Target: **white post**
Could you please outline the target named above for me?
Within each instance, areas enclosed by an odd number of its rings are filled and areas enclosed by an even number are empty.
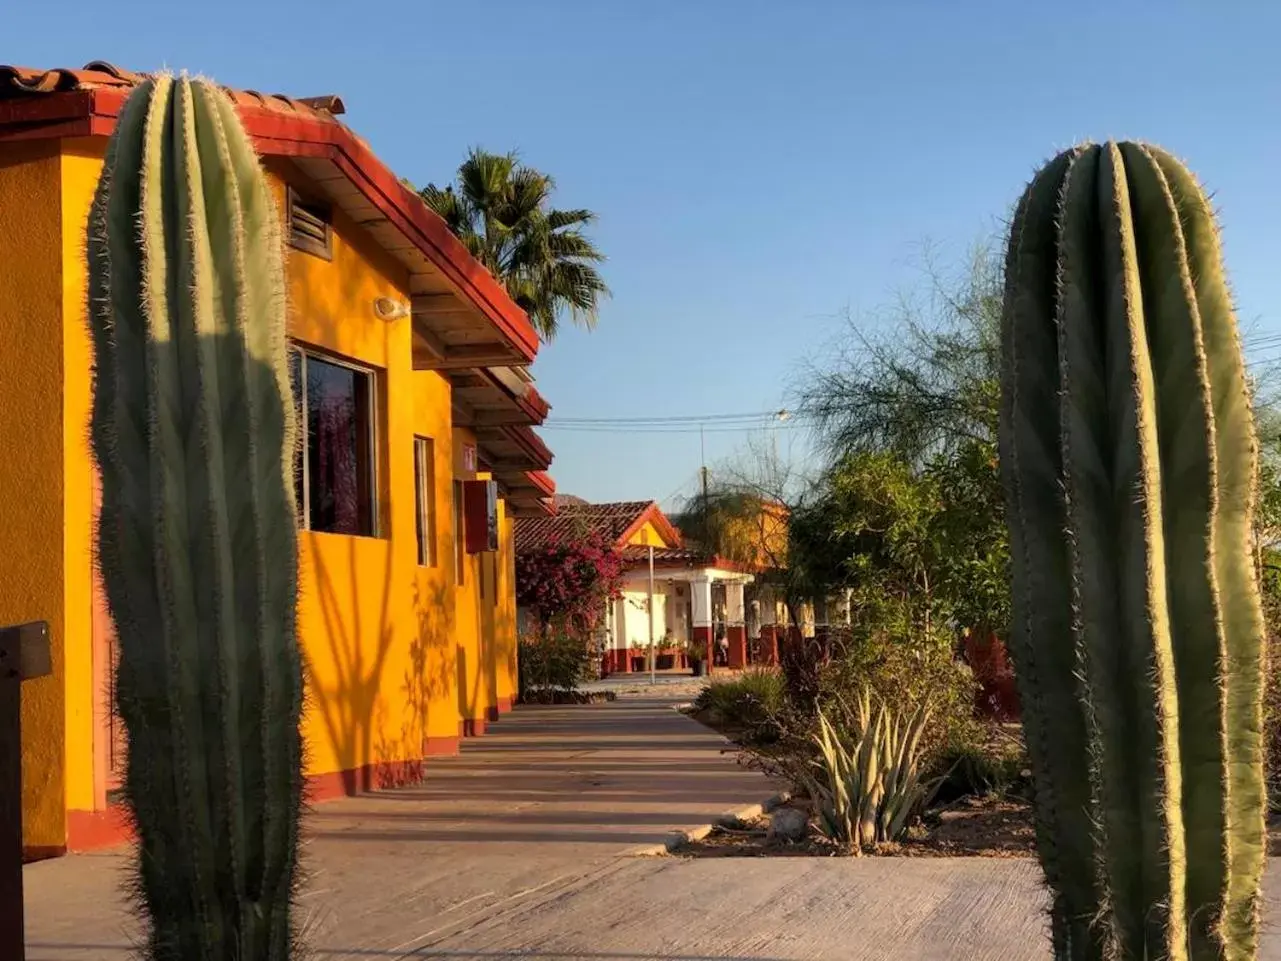
[[[707,665],[710,677],[712,664],[711,637],[713,621],[711,592],[712,582],[705,572],[690,579],[692,605],[692,620],[691,641],[696,643],[700,640],[699,635],[701,629],[704,648],[701,656]]]
[[[649,627],[649,649],[651,683],[654,683],[656,670],[654,594],[654,549],[651,544],[648,549],[648,605]]]

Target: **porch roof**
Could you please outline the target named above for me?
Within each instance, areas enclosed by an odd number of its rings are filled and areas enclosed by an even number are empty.
[[[475,429],[482,458],[492,463],[495,476],[508,489],[546,486],[521,477],[523,470],[545,471],[553,457],[530,427],[542,423],[550,409],[525,369],[537,354],[540,339],[524,312],[407,183],[395,175],[359,136],[337,119],[346,109],[338,95],[299,98],[226,88],[260,156],[279,158],[407,268],[409,272],[414,368],[438,370],[452,382],[456,423]],[[81,69],[40,70],[0,64],[0,143],[8,141],[110,136],[128,94],[148,76],[95,60]]]
[[[299,98],[226,88],[261,156],[286,158],[305,178],[410,269],[416,367],[447,370],[530,363],[538,352],[539,338],[523,311],[412,188],[380,161],[366,142],[337,119],[346,109],[338,95]],[[0,65],[0,141],[108,136],[131,90],[149,76],[96,60],[80,70],[60,68],[46,70]]]
[[[758,575],[766,571],[764,567],[737,561],[691,547],[654,548],[653,554],[655,568],[668,572],[674,569],[693,571],[711,569],[728,571],[739,574]],[[632,569],[648,564],[649,548],[638,545],[625,547],[622,555]]]

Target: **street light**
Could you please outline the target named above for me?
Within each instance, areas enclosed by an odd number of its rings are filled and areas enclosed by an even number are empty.
[[[648,606],[649,628],[650,664],[651,684],[656,683],[656,661],[654,615],[654,548],[651,542],[648,546],[648,583],[649,601]]]

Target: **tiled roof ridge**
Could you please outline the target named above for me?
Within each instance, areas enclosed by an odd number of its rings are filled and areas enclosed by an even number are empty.
[[[612,513],[624,510],[631,510],[642,511],[655,502],[651,500],[636,500],[634,501],[616,501],[578,504],[574,503],[566,503],[561,505],[562,509],[568,512],[581,513]]]
[[[0,63],[0,100],[8,94],[25,95],[38,95],[90,90],[100,88],[126,88],[135,86],[151,75],[126,70],[108,62],[95,60],[80,69],[64,68],[38,69]],[[265,106],[285,107],[303,113],[333,118],[345,113],[345,106],[338,94],[299,98],[219,85],[236,100],[247,98]]]

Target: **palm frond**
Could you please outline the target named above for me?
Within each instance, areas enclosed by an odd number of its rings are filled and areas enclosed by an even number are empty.
[[[457,171],[456,184],[442,189],[430,184],[419,195],[440,215],[471,252],[505,286],[510,296],[525,312],[546,341],[556,336],[560,315],[568,313],[574,322],[589,329],[596,323],[600,301],[610,292],[596,266],[607,258],[581,230],[595,221],[595,213],[586,209],[555,209],[548,206],[555,183],[553,177],[519,162],[517,153],[497,154],[473,147]]]
[[[553,209],[546,212],[546,219],[549,229],[553,231],[563,230],[568,227],[589,225],[595,222],[597,218],[596,214],[590,210],[582,209],[567,210]]]

